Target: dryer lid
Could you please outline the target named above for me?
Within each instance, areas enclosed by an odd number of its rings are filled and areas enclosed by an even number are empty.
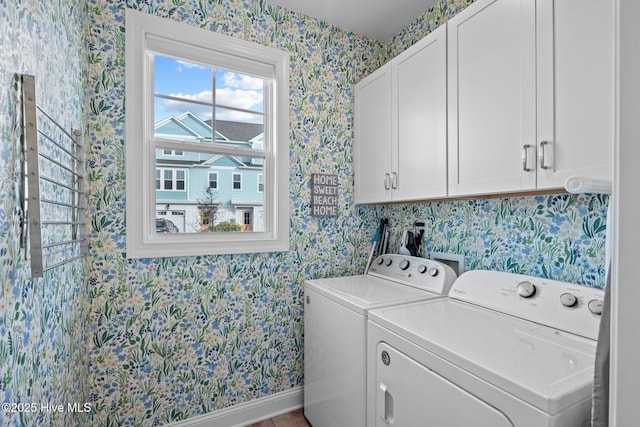
[[[591,396],[595,353],[595,341],[562,331],[451,299],[443,299],[435,301],[425,301],[398,307],[383,308],[369,313],[369,319],[459,367],[551,415],[555,414]]]

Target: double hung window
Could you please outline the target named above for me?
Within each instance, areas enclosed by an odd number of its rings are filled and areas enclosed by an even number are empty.
[[[128,9],[126,19],[126,133],[127,191],[127,255],[132,258],[274,251],[288,250],[288,55],[284,52]],[[158,233],[154,224],[160,213],[168,210],[185,212],[177,233]],[[245,221],[241,213],[248,205],[261,221],[239,232],[233,227],[215,227],[221,223]],[[259,190],[242,184],[246,178],[259,183]]]

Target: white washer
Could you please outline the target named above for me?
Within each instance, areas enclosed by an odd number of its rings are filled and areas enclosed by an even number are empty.
[[[489,271],[472,271],[462,274],[454,283],[448,298],[374,310],[369,313],[368,342],[368,426],[414,427],[418,426],[477,427],[577,427],[590,426],[590,412],[596,342],[603,294],[602,290],[550,280]]]
[[[366,360],[367,314],[370,309],[446,297],[447,293],[456,277],[452,269],[442,263],[421,258],[398,255],[384,255],[377,258],[366,275],[305,281],[304,340],[304,415],[314,427],[366,427]]]

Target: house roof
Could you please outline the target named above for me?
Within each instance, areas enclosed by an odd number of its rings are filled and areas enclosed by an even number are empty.
[[[155,135],[176,136],[203,141],[204,140],[210,140],[212,131],[211,124],[211,120],[203,121],[194,114],[190,112],[186,112],[178,116],[170,116],[160,121],[155,124]],[[216,120],[216,141],[243,142],[252,142],[255,138],[257,143],[263,140],[257,137],[263,136],[264,130],[263,124],[238,122],[233,121]]]
[[[208,123],[200,119],[193,113],[188,111],[178,116],[170,116],[156,123],[154,127],[154,131],[156,135],[161,135],[170,137],[174,136],[178,136],[182,138],[191,139],[202,141],[211,140],[212,130]],[[224,136],[216,132],[216,139],[225,139]]]
[[[236,122],[232,121],[216,120],[216,132],[221,134],[227,139],[231,141],[241,141],[246,142],[250,141],[264,132],[264,128],[263,124],[250,123]],[[207,120],[206,123],[211,126],[211,120]]]
[[[210,143],[212,131],[211,126],[211,120],[203,121],[191,112],[186,112],[178,116],[170,116],[156,123],[154,131],[157,136],[168,138],[177,138],[189,141]],[[264,142],[263,124],[248,123],[217,120],[216,125],[216,142],[221,144],[239,146],[246,148],[252,147],[258,149],[262,149]],[[168,164],[211,164],[219,161],[219,156],[214,156],[205,161],[191,158],[188,160],[162,157],[162,162]],[[262,167],[263,161],[259,158],[226,156],[240,167]]]

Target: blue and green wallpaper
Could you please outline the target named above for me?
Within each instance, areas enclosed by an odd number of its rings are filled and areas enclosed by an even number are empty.
[[[36,75],[37,103],[66,128],[85,128],[84,7],[81,1],[26,1],[0,1],[0,183],[0,316],[0,400],[3,405],[0,414],[0,426],[21,425],[36,426],[85,424],[86,417],[79,413],[65,412],[54,415],[39,405],[84,402],[90,392],[88,354],[90,343],[88,339],[89,303],[85,278],[85,262],[76,261],[47,273],[40,279],[31,279],[30,265],[20,244],[20,225],[23,215],[21,197],[21,169],[22,111],[18,73]]]
[[[427,251],[465,253],[466,267],[513,271],[601,287],[604,283],[604,240],[607,197],[594,195],[550,195],[382,206],[355,206],[353,202],[352,132],[353,116],[353,84],[465,7],[471,0],[443,0],[385,45],[259,0],[27,0],[0,3],[0,35],[2,39],[0,109],[0,172],[5,183],[0,189],[0,394],[5,402],[88,402],[92,410],[89,414],[14,413],[0,412],[0,425],[42,425],[149,426],[166,424],[301,386],[303,382],[303,280],[310,278],[362,273],[371,240],[380,217],[390,217],[393,241],[399,241],[402,229],[418,219],[427,219]],[[290,251],[278,253],[132,260],[125,258],[124,9],[131,8],[290,52]],[[90,255],[86,261],[53,271],[44,279],[32,280],[18,242],[21,211],[17,189],[19,178],[20,115],[13,76],[17,71],[37,74],[39,98],[69,126],[84,125],[87,138]],[[340,182],[340,214],[333,219],[309,216],[311,173],[337,174]]]

